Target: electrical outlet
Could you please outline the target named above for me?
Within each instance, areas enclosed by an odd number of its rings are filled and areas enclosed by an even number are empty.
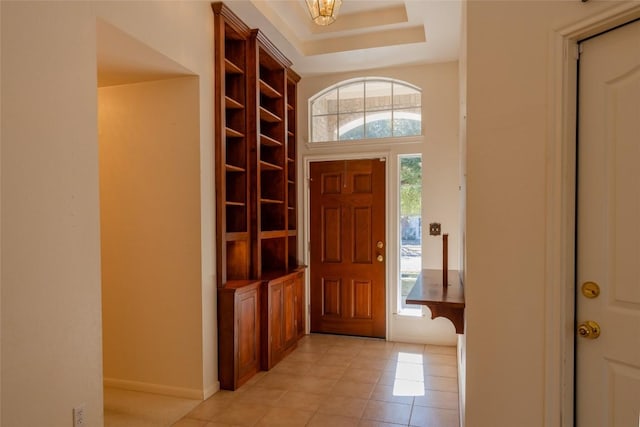
[[[437,236],[441,234],[441,224],[439,223],[430,223],[429,226],[429,234],[433,236]]]
[[[79,406],[74,408],[73,409],[73,427],[86,427],[87,425],[85,415],[85,405],[83,404]]]

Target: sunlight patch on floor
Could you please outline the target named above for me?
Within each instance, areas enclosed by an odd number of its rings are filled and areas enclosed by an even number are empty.
[[[423,360],[423,354],[400,352],[398,356],[395,373],[395,377],[393,387],[393,396],[425,396]]]

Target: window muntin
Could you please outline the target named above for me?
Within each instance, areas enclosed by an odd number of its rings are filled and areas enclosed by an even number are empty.
[[[310,99],[310,137],[311,142],[341,141],[421,135],[421,92],[418,88],[400,81],[378,78],[366,78],[358,80],[340,83],[322,92]]]

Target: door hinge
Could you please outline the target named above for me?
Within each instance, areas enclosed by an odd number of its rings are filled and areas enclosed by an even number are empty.
[[[576,44],[574,48],[574,58],[575,60],[579,60],[584,48],[583,49],[583,44]]]

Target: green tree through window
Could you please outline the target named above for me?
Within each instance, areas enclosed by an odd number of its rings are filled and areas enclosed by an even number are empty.
[[[415,216],[421,214],[422,169],[422,161],[420,157],[403,157],[401,163],[401,170],[400,174],[401,178],[400,189],[401,187],[400,195],[401,211],[403,215],[410,216]]]
[[[406,298],[418,275],[421,270],[422,259],[421,232],[422,221],[421,214],[422,184],[422,157],[418,154],[400,156],[399,168],[400,218],[400,258],[399,309],[404,313],[421,314],[421,307],[406,305]]]

